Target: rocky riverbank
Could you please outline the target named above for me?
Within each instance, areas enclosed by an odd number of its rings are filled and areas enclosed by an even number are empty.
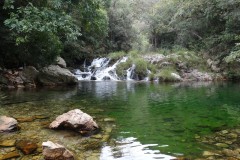
[[[110,140],[111,133],[114,127],[114,119],[107,117],[94,117],[99,126],[101,126],[101,131],[96,134],[92,135],[84,136],[78,132],[64,129],[57,130],[53,130],[49,128],[50,122],[57,123],[54,121],[55,114],[63,112],[61,108],[52,115],[53,113],[43,115],[41,114],[37,114],[37,111],[29,111],[28,115],[24,117],[21,113],[15,113],[15,105],[10,105],[11,109],[8,115],[14,115],[15,120],[13,122],[17,121],[20,129],[14,132],[8,132],[0,133],[0,160],[15,159],[28,160],[30,159],[35,160],[44,159],[48,159],[52,157],[61,157],[61,155],[67,159],[74,159],[78,160],[85,159],[99,159],[101,152],[101,147]],[[89,126],[92,124],[96,125],[95,122],[93,124],[92,118],[88,115],[81,112],[80,117],[78,118],[74,116],[66,117],[64,118],[72,118],[74,119],[65,120],[71,122],[73,126],[77,126],[76,123],[79,123],[81,130],[81,132],[92,127]],[[34,108],[34,102],[29,104],[22,104],[25,106],[24,110],[30,108]],[[47,113],[47,106],[50,104],[42,104],[42,112],[38,113]],[[94,115],[102,111],[99,110],[89,111]],[[84,124],[86,120],[89,127],[84,127],[83,122]],[[75,113],[75,110],[73,110],[70,114]],[[55,119],[57,120],[62,119],[62,117]],[[56,105],[62,105],[57,103],[53,103]],[[66,103],[65,103],[65,105],[71,105]],[[40,110],[37,107],[36,110]],[[69,129],[69,123],[67,126]],[[86,118],[81,118],[83,116]],[[14,127],[16,124],[14,122]],[[59,149],[55,149],[59,147]],[[66,154],[62,154],[66,152]],[[49,141],[50,139],[51,143]]]
[[[28,66],[23,68],[13,69],[0,69],[0,88],[14,89],[21,88],[35,88],[38,86],[58,86],[69,85],[73,85],[77,84],[78,80],[75,77],[66,67],[66,63],[62,58],[58,57],[57,62],[56,64],[47,66],[43,68],[37,69],[36,68],[32,66]]]
[[[38,69],[32,66],[16,69],[0,69],[0,88],[6,88],[10,89],[19,88],[35,88],[39,86],[56,86],[73,85],[77,84],[78,80],[134,80],[139,81],[144,80],[164,82],[174,82],[197,81],[205,81],[226,80],[226,77],[218,67],[216,62],[209,59],[206,61],[187,52],[183,54],[171,54],[167,55],[159,54],[155,54],[139,55],[135,57],[128,55],[119,59],[103,58],[97,58],[92,61],[90,66],[86,66],[85,61],[84,64],[80,64],[80,69],[74,70],[75,75],[68,70],[65,61],[59,56],[56,62],[57,63]]]

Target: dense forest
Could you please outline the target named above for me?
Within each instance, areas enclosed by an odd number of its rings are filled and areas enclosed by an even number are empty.
[[[240,0],[214,0],[210,1],[204,0],[111,0],[20,0],[5,0],[0,2],[1,23],[0,26],[0,65],[4,68],[15,68],[30,65],[37,67],[44,66],[53,62],[59,54],[70,64],[76,63],[82,59],[88,57],[99,56],[108,54],[112,52],[121,51],[128,52],[132,50],[137,50],[141,53],[155,52],[160,53],[165,50],[182,49],[190,50],[195,52],[197,56],[213,59],[226,68],[236,68],[239,62],[240,52]],[[233,74],[238,74],[234,69]]]

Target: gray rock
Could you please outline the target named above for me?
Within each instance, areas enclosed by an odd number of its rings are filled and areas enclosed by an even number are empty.
[[[17,120],[16,120],[13,118],[5,116],[0,116],[0,132],[9,132],[14,131],[18,129],[18,125]]]
[[[157,64],[164,61],[166,58],[163,54],[150,54],[148,55],[144,55],[143,58],[147,61],[153,64]]]
[[[171,73],[171,76],[180,81],[182,81],[182,80],[181,76],[175,73]]]
[[[63,68],[66,68],[67,66],[65,60],[59,56],[58,56],[56,60],[56,64]]]
[[[43,151],[43,155],[45,160],[73,160],[75,159],[73,153],[72,153],[63,146],[59,144],[51,142],[52,141],[46,141],[48,142],[44,142],[42,143]]]
[[[78,80],[77,79],[68,69],[62,68],[60,66],[56,65],[51,65],[47,67],[45,67],[41,70],[40,71],[39,76],[38,74],[38,79],[39,83],[45,86],[49,86],[66,85],[72,85],[77,84]]]
[[[182,79],[188,80],[203,81],[212,81],[213,79],[213,78],[210,74],[205,72],[205,73],[199,71],[195,69],[196,70],[191,71],[193,72],[187,73],[183,73],[182,77],[184,78]]]
[[[91,116],[85,113],[78,109],[74,109],[76,110],[72,110],[57,117],[49,126],[49,128],[53,129],[64,128],[74,130],[84,134],[87,132],[95,131],[95,130],[99,128],[98,126]]]
[[[36,80],[39,73],[39,72],[35,67],[31,66],[28,66],[24,68],[21,75],[22,79],[27,83],[34,83]]]

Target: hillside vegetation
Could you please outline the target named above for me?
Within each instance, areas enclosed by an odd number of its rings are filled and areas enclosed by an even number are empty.
[[[224,72],[230,77],[238,77],[240,73],[236,68],[238,67],[240,54],[240,0],[214,0],[210,1],[204,0],[104,0],[29,0],[4,0],[0,2],[0,10],[1,14],[0,21],[0,66],[3,68],[16,68],[31,65],[38,67],[45,66],[52,63],[59,55],[65,59],[69,65],[80,63],[85,58],[107,55],[112,52],[121,51],[127,52],[134,50],[141,54],[145,54],[150,52],[161,53],[171,53],[174,48],[192,51],[198,56],[206,60],[210,59]]]

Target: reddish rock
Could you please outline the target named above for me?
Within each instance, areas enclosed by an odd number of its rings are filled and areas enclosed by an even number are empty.
[[[63,146],[59,144],[51,142],[52,141],[46,141],[48,142],[43,142],[42,144],[43,148],[43,152],[44,158],[46,160],[74,160],[74,156],[73,153],[72,153]]]
[[[26,155],[30,154],[37,150],[38,147],[37,144],[31,141],[27,140],[21,140],[16,143],[16,147],[20,150]]]
[[[18,129],[18,125],[17,120],[16,120],[13,118],[5,116],[0,116],[0,132],[7,132],[16,131]]]
[[[91,116],[85,113],[78,109],[75,109],[63,114],[63,115],[58,116],[50,125],[49,127],[52,129],[56,129],[61,128],[71,129],[80,132],[85,131],[89,132],[90,131],[94,131],[98,129],[99,128],[98,126]]]

